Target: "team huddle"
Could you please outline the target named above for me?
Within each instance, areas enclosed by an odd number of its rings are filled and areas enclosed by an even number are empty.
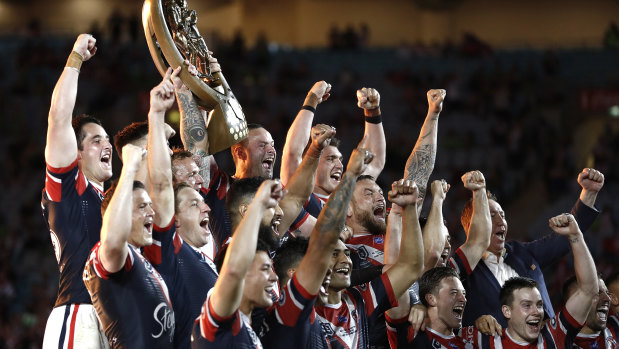
[[[376,182],[387,159],[379,92],[368,87],[357,90],[357,104],[364,114],[364,132],[346,163],[341,153],[335,127],[313,123],[318,107],[330,97],[331,85],[323,81],[315,82],[288,131],[282,153],[279,180],[274,172],[277,155],[272,135],[260,124],[248,124],[248,137],[230,148],[235,167],[234,176],[221,170],[208,150],[208,111],[201,109],[178,75],[183,68],[195,75],[198,71],[186,61],[183,66],[169,68],[160,84],[151,89],[148,119],[128,125],[111,140],[99,119],[88,115],[73,117],[81,65],[96,54],[96,39],[89,34],[80,34],[52,94],[45,151],[46,179],[41,201],[60,271],[58,295],[46,327],[43,348],[543,348],[617,348],[619,277],[614,274],[606,280],[598,273],[583,235],[599,214],[594,202],[605,181],[602,172],[587,167],[576,178],[582,190],[571,211],[549,218],[549,235],[528,243],[507,240],[508,224],[502,207],[486,186],[485,176],[479,170],[462,174],[462,184],[472,195],[462,211],[461,222],[468,239],[453,252],[442,209],[451,185],[443,180],[430,181],[436,156],[438,122],[447,91],[435,88],[427,92],[428,112],[399,181],[393,182],[386,195]],[[562,309],[553,309],[541,269],[554,265],[571,251],[575,276],[564,283]],[[168,139],[177,132],[165,122],[165,114],[176,102],[181,113],[180,132],[183,148],[170,149]],[[104,192],[104,183],[112,177],[113,147],[123,163],[119,178]],[[432,199],[428,215],[421,215],[426,192]],[[210,59],[210,72],[222,71],[216,59]]]

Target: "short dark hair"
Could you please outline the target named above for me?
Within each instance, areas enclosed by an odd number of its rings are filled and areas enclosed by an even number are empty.
[[[562,286],[562,293],[561,293],[563,300],[564,305],[570,297],[571,290],[576,283],[577,285],[577,279],[575,275],[573,275],[564,282]],[[598,280],[604,280],[603,274],[600,272],[598,272]]]
[[[466,202],[464,207],[463,208],[461,218],[461,223],[466,233],[467,231],[468,234],[468,228],[470,224],[472,218],[473,208],[473,199],[471,198]],[[488,190],[486,190],[488,200],[494,200],[492,201],[498,202],[497,197],[492,193]]]
[[[175,147],[172,149],[173,153],[171,159],[172,162],[176,160],[182,160],[186,158],[192,158],[193,160],[193,154],[189,151],[183,148],[179,147]]]
[[[287,270],[299,263],[307,251],[309,244],[309,240],[301,237],[294,237],[290,236],[277,250],[273,260],[274,264],[274,268],[280,280],[283,280],[287,278]]]
[[[118,181],[114,181],[111,185],[109,189],[105,192],[103,202],[102,200],[101,207],[101,212],[102,216],[103,216],[110,202],[117,187],[118,183]],[[133,189],[131,190],[142,189],[146,190],[146,189],[143,183],[139,181],[134,180],[133,185]]]
[[[127,126],[117,133],[114,137],[114,145],[118,155],[122,155],[122,148],[126,145],[131,143],[148,135],[148,121],[141,121],[139,122],[134,122]]]
[[[374,177],[370,175],[364,174],[365,175],[360,175],[356,180],[356,182],[359,182],[363,180],[370,180],[375,182],[375,178]]]
[[[223,265],[228,248],[231,244],[224,244],[220,249],[216,255],[214,259],[214,262],[216,266],[218,273],[220,273]],[[268,245],[261,240],[259,239],[258,238],[256,248],[256,252],[261,251],[263,251],[270,255],[270,252],[268,248]]]
[[[83,141],[86,136],[83,130],[83,126],[89,123],[94,123],[102,127],[103,127],[102,122],[96,117],[85,114],[73,118],[72,122],[72,126],[74,130],[76,137],[78,148],[79,150],[83,150]]]
[[[539,287],[537,281],[526,277],[519,277],[513,277],[507,280],[501,288],[499,297],[501,305],[505,305],[509,306],[513,303],[514,297],[514,292],[519,289],[526,288],[537,288],[539,291]]]
[[[226,200],[226,207],[234,226],[239,214],[237,209],[246,198],[253,197],[264,180],[266,179],[262,177],[252,177],[250,178],[246,178],[235,180],[231,185],[227,193]]]
[[[426,299],[427,294],[435,293],[439,290],[440,282],[445,278],[450,277],[454,277],[459,279],[459,275],[453,268],[449,267],[435,267],[430,269],[423,274],[419,280],[419,297],[421,301],[424,306],[429,307],[429,305]]]

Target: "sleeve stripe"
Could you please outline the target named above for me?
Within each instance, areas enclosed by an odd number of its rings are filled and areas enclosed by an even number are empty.
[[[295,224],[291,226],[290,225],[289,231],[294,231],[298,229],[301,225],[303,225],[309,216],[309,213],[305,212],[304,216]]]
[[[573,317],[566,308],[563,312],[561,312],[570,325],[575,328],[580,328],[584,326],[584,322],[583,324],[581,324],[575,319]],[[560,320],[561,325],[563,325]]]
[[[302,297],[306,299],[307,300],[311,300],[317,296],[317,294],[313,295],[304,288],[300,283],[297,278],[296,272],[293,276],[292,280],[294,283],[294,287],[298,290]]]
[[[408,321],[408,316],[407,316],[397,319],[391,318],[385,311],[385,318],[388,324],[392,324],[394,325],[404,323]]]
[[[47,171],[57,174],[61,174],[69,172],[72,169],[77,165],[78,161],[77,156],[76,159],[69,165],[65,167],[53,167],[50,165],[46,163]]]
[[[456,254],[460,257],[461,261],[464,266],[468,276],[469,275],[473,272],[473,271],[469,264],[468,260],[466,256],[463,251],[459,248],[456,250]]]
[[[380,277],[384,280],[383,281],[391,306],[394,307],[398,305],[398,302],[393,290],[392,286],[387,273],[383,273]]]
[[[155,224],[153,225],[153,229],[157,231],[158,232],[162,233],[166,232],[171,229],[172,225],[175,223],[175,219],[173,216],[170,222],[169,222],[167,226],[160,227]]]

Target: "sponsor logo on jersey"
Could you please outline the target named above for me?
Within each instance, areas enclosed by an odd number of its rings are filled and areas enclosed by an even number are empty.
[[[158,338],[162,336],[166,332],[170,334],[170,340],[172,340],[175,324],[174,312],[171,310],[165,302],[161,302],[155,309],[153,313],[154,320],[158,324],[159,328],[159,332],[150,335],[154,338]]]

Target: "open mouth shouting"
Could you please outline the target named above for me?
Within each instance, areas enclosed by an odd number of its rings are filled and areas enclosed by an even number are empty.
[[[332,171],[330,175],[330,180],[334,182],[336,185],[340,183],[342,175],[342,169],[336,169]]]
[[[529,331],[536,333],[540,331],[541,329],[541,318],[539,317],[537,317],[527,321],[526,320],[526,324]]]
[[[345,279],[350,277],[350,275],[351,267],[348,265],[343,265],[339,267],[334,269],[334,273],[340,277]]]
[[[108,169],[111,168],[111,150],[105,150],[100,158],[100,161],[103,166]]]
[[[263,169],[269,172],[272,172],[275,159],[274,156],[270,155],[269,155],[262,161],[262,165]]]
[[[607,321],[609,310],[609,303],[605,303],[597,308],[596,311],[596,315],[598,318],[602,323],[606,323]]]
[[[452,312],[455,318],[461,321],[462,319],[464,308],[465,304],[458,304],[452,308]]]
[[[151,217],[147,217],[145,220],[144,225],[145,233],[149,234],[150,235],[152,234],[153,224],[153,218]]]
[[[280,225],[281,221],[281,216],[277,215],[272,219],[271,223],[271,227],[275,236],[279,236],[278,227]]]
[[[324,297],[327,297],[329,293],[328,290],[330,283],[331,279],[330,274],[332,273],[328,272],[327,275],[323,281],[319,290],[319,294]]]
[[[438,263],[439,261],[439,266],[445,266],[447,265],[447,261],[449,257],[449,253],[450,249],[448,248],[447,248],[443,250],[441,254]]]
[[[506,233],[506,227],[504,226],[499,226],[496,230],[494,234],[498,238],[500,242],[504,242],[505,241]]]
[[[385,205],[384,201],[380,201],[378,205],[376,206],[375,207],[373,211],[374,217],[378,220],[385,221]]]
[[[207,231],[207,233],[209,229],[208,228],[209,219],[208,215],[202,219],[199,224],[201,228]]]

